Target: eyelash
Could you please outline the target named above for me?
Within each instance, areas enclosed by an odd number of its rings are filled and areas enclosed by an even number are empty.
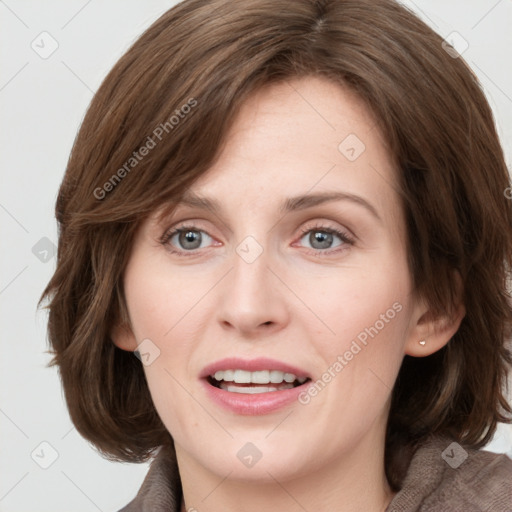
[[[335,235],[344,243],[334,249],[309,249],[308,252],[317,256],[328,256],[346,250],[346,245],[351,246],[355,244],[355,239],[345,231],[341,231],[331,227],[317,224],[313,226],[307,226],[300,231],[299,241],[307,234],[314,231]],[[182,257],[191,257],[196,255],[202,249],[196,249],[192,251],[177,250],[173,249],[169,243],[176,234],[189,231],[200,232],[206,233],[207,232],[193,225],[180,225],[172,230],[166,231],[159,240],[159,243],[165,246],[170,253]]]

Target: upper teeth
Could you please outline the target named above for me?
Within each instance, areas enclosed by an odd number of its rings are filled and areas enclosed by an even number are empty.
[[[291,373],[287,373],[276,370],[265,370],[252,372],[237,369],[233,370],[217,371],[213,377],[218,381],[225,381],[239,383],[253,383],[262,384],[287,382],[288,383],[293,383],[296,379],[299,383],[303,383],[308,379],[305,377],[298,377]]]

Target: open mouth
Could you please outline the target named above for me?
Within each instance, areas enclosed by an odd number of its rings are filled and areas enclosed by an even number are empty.
[[[282,391],[304,385],[312,379],[305,377],[299,377],[291,373],[287,373],[276,370],[263,370],[251,372],[243,370],[236,369],[232,370],[217,371],[214,375],[209,375],[206,379],[209,384],[217,388],[230,392],[246,394],[256,394]]]

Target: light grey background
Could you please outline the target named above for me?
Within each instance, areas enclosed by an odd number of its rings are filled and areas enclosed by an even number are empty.
[[[0,0],[0,66],[1,148],[0,219],[2,242],[0,285],[1,338],[0,377],[0,512],[116,511],[132,499],[147,472],[148,464],[134,465],[108,462],[77,434],[70,421],[64,403],[57,371],[47,368],[46,313],[36,311],[36,302],[56,267],[51,247],[57,242],[56,224],[53,215],[55,199],[77,129],[94,92],[108,71],[136,37],[162,13],[177,2],[158,0],[98,0],[44,1]],[[512,1],[476,0],[471,1],[417,0],[404,2],[445,38],[455,31],[470,45],[463,55],[479,77],[496,116],[499,131],[510,168],[512,149]],[[512,428],[503,426],[487,449],[512,453]],[[45,59],[40,56],[52,49],[52,44],[58,44],[56,51]]]

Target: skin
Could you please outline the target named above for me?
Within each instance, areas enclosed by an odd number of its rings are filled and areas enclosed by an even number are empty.
[[[453,318],[432,319],[424,302],[414,295],[407,260],[404,217],[396,190],[396,168],[372,117],[356,95],[322,78],[307,77],[268,86],[255,93],[244,105],[214,166],[193,185],[191,192],[219,200],[221,212],[182,205],[160,223],[156,212],[141,225],[123,278],[131,329],[116,328],[111,336],[118,347],[132,351],[147,337],[161,352],[144,370],[156,409],[174,439],[184,494],[183,510],[213,511],[260,510],[309,511],[383,511],[393,497],[384,473],[384,441],[391,394],[404,354],[420,357],[431,354],[445,345],[456,331],[463,316],[462,308]],[[316,380],[349,349],[353,340],[397,303],[402,309],[355,355],[307,405],[296,402],[276,412],[257,416],[240,415],[220,408],[208,398],[198,377],[204,366],[227,356],[275,358],[306,370]],[[278,209],[288,196],[334,191],[357,195],[372,205],[379,218],[356,201],[333,201],[283,215]],[[203,237],[191,250],[177,235],[163,244],[160,238],[184,221]],[[237,246],[250,234],[264,250],[252,263],[247,263],[236,251]],[[352,162],[337,147],[350,134],[356,134],[366,149]],[[263,454],[251,469],[240,462],[236,453],[249,441]],[[323,245],[315,240],[327,227],[349,234],[353,242],[345,242],[335,235]]]

